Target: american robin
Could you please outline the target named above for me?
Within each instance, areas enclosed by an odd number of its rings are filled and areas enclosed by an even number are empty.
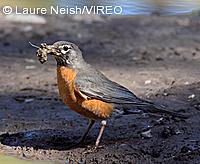
[[[149,108],[154,109],[153,112],[160,112],[169,114],[173,116],[185,117],[177,113],[163,109],[158,108],[154,103],[146,101],[136,97],[136,95],[126,88],[115,82],[110,80],[103,74],[97,70],[85,61],[82,55],[82,53],[78,46],[70,42],[64,41],[59,41],[51,45],[43,44],[39,47],[33,45],[34,47],[39,48],[37,51],[37,55],[41,63],[47,62],[47,55],[51,55],[54,56],[57,63],[57,80],[59,92],[61,98],[64,103],[71,109],[83,116],[89,118],[90,122],[88,127],[86,131],[81,140],[83,142],[85,139],[91,128],[96,121],[100,120],[102,125],[98,136],[94,147],[98,147],[101,138],[106,125],[106,120],[112,116],[115,115],[130,113],[134,108],[138,107],[141,109]]]

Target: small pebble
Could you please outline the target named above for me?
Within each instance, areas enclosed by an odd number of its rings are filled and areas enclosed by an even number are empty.
[[[32,98],[28,98],[30,99],[25,99],[24,102],[27,103],[34,101],[34,99]]]
[[[145,82],[145,86],[146,85],[151,83],[151,80],[146,80]]]
[[[149,130],[141,133],[142,137],[147,138],[151,138],[152,137],[151,130],[150,128]]]
[[[25,69],[35,69],[36,67],[32,65],[30,66],[25,66]]]
[[[168,93],[164,92],[163,94],[164,96],[168,96]]]
[[[188,96],[188,99],[192,99],[195,98],[195,94],[191,94],[193,95]]]
[[[183,84],[188,85],[189,85],[189,82],[187,81]]]
[[[25,60],[24,58],[25,62],[30,63],[35,63],[35,60],[26,58]]]

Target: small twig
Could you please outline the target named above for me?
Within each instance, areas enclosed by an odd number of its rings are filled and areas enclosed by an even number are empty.
[[[39,47],[35,45],[30,42],[29,43],[31,46],[39,49],[41,47]]]

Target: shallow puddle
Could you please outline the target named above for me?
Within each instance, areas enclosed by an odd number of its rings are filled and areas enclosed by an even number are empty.
[[[56,164],[55,162],[41,161],[37,161],[25,160],[19,159],[15,157],[8,156],[3,154],[0,154],[0,164]]]

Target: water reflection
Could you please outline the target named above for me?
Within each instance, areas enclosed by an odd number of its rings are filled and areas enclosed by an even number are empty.
[[[91,6],[98,6],[96,5],[104,6],[108,5],[117,6],[121,6],[123,9],[123,14],[129,15],[130,14],[150,14],[154,13],[161,14],[176,14],[189,13],[194,12],[200,9],[200,0],[108,0],[110,1],[104,0],[88,0],[84,1],[80,0],[75,0],[71,1],[61,0],[53,1],[55,0],[47,0],[43,1],[39,0],[30,1],[24,0],[17,0],[13,1],[1,0],[0,5],[1,6],[10,5],[10,6],[29,7],[47,7],[47,8],[52,5],[54,6],[57,5],[61,7],[73,7],[78,6],[76,7]]]

